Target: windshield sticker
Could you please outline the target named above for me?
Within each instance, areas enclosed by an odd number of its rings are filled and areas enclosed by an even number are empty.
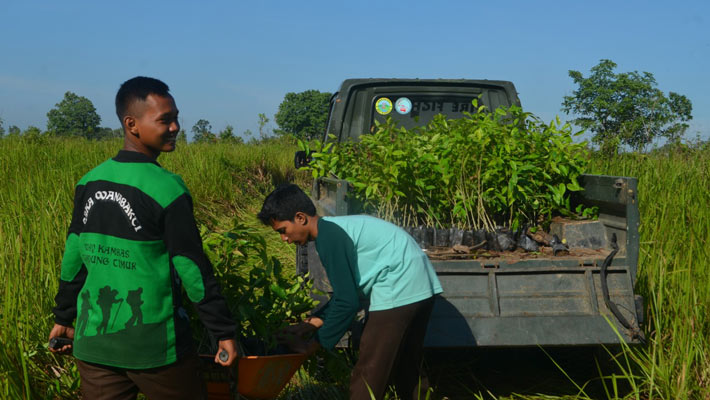
[[[386,115],[390,113],[392,111],[393,105],[390,99],[385,97],[384,98],[380,98],[376,103],[376,109],[378,113],[382,115]]]
[[[395,103],[395,109],[398,113],[403,115],[407,114],[411,111],[412,107],[412,103],[409,99],[405,97],[400,97]]]

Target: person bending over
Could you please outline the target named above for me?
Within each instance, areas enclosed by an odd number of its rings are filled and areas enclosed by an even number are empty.
[[[358,399],[382,399],[390,380],[395,386],[399,397],[403,399],[425,398],[429,383],[422,372],[423,343],[435,296],[442,292],[442,287],[428,258],[409,234],[395,225],[372,216],[360,215],[330,217],[318,216],[312,200],[296,185],[290,184],[279,187],[267,196],[258,215],[260,221],[278,233],[284,241],[301,245],[313,241],[334,293],[327,304],[306,320],[287,329],[292,349],[311,355],[320,348],[332,349],[348,329],[361,306],[361,298],[369,301],[368,315],[360,343],[359,357],[352,372],[350,384],[350,399]],[[316,331],[311,339],[303,339],[305,332]]]

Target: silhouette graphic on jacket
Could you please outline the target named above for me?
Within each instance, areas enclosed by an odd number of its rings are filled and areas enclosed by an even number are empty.
[[[141,299],[143,288],[139,287],[138,289],[129,291],[126,297],[126,303],[131,307],[132,315],[130,319],[126,323],[125,327],[127,329],[132,326],[143,325],[143,318],[142,311],[140,306],[144,303]]]
[[[82,300],[82,304],[81,308],[80,313],[77,319],[77,329],[79,336],[83,336],[88,322],[89,316],[89,312],[92,308],[90,301],[90,294],[89,290],[84,290],[81,294]]]
[[[117,294],[118,296],[118,291],[113,289],[107,285],[99,290],[99,294],[98,298],[97,303],[100,307],[102,312],[102,319],[101,323],[97,328],[97,334],[105,334],[110,320],[112,307],[114,304],[123,302],[123,299],[116,299]],[[119,307],[120,310],[120,304]]]

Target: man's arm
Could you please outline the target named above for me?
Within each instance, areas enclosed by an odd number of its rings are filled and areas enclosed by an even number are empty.
[[[58,292],[55,298],[55,307],[52,309],[55,316],[55,323],[62,326],[71,327],[76,316],[77,312],[77,298],[85,282],[87,274],[87,270],[81,259],[79,236],[82,228],[81,201],[84,186],[77,186],[74,198],[74,208],[68,234],[65,245],[65,249],[61,266],[60,279]]]
[[[213,273],[212,265],[203,250],[202,243],[193,214],[192,200],[188,194],[183,194],[165,209],[164,228],[165,235],[164,240],[172,262],[190,299],[195,305],[202,322],[220,343],[220,350],[226,350],[230,355],[229,360],[224,364],[231,364],[237,356],[234,340],[236,328],[230,312],[220,291],[219,285]]]
[[[79,244],[79,235],[82,227],[81,202],[84,186],[78,186],[75,190],[73,211],[61,266],[59,286],[53,310],[55,324],[49,335],[49,339],[57,337],[73,339],[74,335],[73,323],[77,313],[77,299],[86,279],[87,270],[81,259]],[[50,348],[51,352],[68,352],[73,346],[69,344],[58,349]]]
[[[317,331],[315,338],[321,346],[327,349],[333,348],[350,326],[360,307],[360,303],[356,279],[357,263],[357,254],[351,238],[339,227],[334,223],[323,221],[319,225],[317,248],[321,260],[326,271],[333,290],[333,295],[329,301],[315,316],[322,319],[322,327]]]

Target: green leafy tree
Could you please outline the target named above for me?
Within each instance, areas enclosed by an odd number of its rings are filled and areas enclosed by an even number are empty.
[[[212,127],[208,120],[200,119],[192,128],[191,130],[193,134],[193,141],[198,143],[207,142],[216,142],[216,137],[211,131]]]
[[[227,125],[224,130],[220,131],[219,136],[219,140],[223,142],[232,143],[243,143],[243,139],[242,138],[235,135],[233,126],[229,125]]]
[[[327,118],[331,93],[314,90],[308,90],[300,93],[287,93],[275,116],[275,120],[279,127],[275,132],[278,134],[290,134],[300,139],[304,139],[308,140],[322,136]]]
[[[684,96],[670,91],[667,97],[658,89],[654,76],[648,72],[640,73],[636,71],[616,74],[612,71],[618,66],[610,60],[602,59],[599,64],[591,68],[591,74],[585,78],[580,71],[569,70],[569,75],[577,86],[572,95],[564,97],[562,110],[568,114],[573,113],[579,117],[572,121],[577,125],[593,133],[593,141],[606,151],[615,153],[619,145],[628,145],[637,150],[641,150],[655,138],[664,137],[671,141],[679,140],[688,127],[687,121],[692,119],[692,103]]]
[[[1,117],[0,119],[0,138],[5,134],[5,130],[3,124],[4,126],[4,121]]]
[[[22,133],[22,139],[32,142],[39,142],[46,137],[38,127],[33,126],[29,125]]]
[[[15,125],[13,125],[8,128],[8,136],[18,136],[22,133],[21,132],[20,128]]]
[[[39,136],[43,133],[42,132],[38,127],[32,126],[30,125],[22,134],[25,136]]]
[[[79,96],[71,92],[66,92],[62,101],[56,104],[54,108],[47,113],[48,120],[47,125],[47,131],[59,136],[76,136],[93,137],[94,133],[98,130],[101,119],[91,101],[82,96]]]

